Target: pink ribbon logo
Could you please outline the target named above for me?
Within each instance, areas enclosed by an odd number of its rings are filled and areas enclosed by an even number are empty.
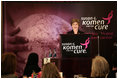
[[[90,39],[88,36],[88,40],[87,38],[84,44],[80,43],[81,45],[85,45],[85,49],[88,48],[88,45],[90,42],[89,38]]]
[[[106,18],[102,17],[104,18],[101,19],[108,20],[108,23],[106,24],[109,24],[111,19],[113,16],[113,9],[108,15],[108,17]]]

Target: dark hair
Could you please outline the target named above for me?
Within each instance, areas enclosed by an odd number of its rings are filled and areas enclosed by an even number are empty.
[[[41,71],[40,67],[38,65],[38,55],[35,53],[31,53],[28,57],[28,58],[25,69],[24,70],[24,74],[22,74],[28,77],[32,75],[31,74],[34,72],[37,73]]]
[[[73,23],[76,22],[77,22],[79,26],[80,22],[79,19],[72,19],[71,22],[71,27]]]
[[[61,78],[59,72],[59,71],[56,66],[56,65],[52,63],[48,63],[44,65],[42,71],[42,76],[40,77],[45,78]]]
[[[4,53],[2,54],[1,65],[1,74],[4,75],[10,74],[14,74],[16,70],[16,55],[13,53]]]

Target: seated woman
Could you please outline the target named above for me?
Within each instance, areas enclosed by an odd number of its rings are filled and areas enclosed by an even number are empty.
[[[31,53],[28,57],[27,64],[26,62],[26,67],[25,67],[23,76],[26,77],[31,77],[32,73],[37,73],[38,74],[41,70],[41,69],[38,65],[38,55],[35,53]]]
[[[100,56],[96,56],[92,61],[91,75],[91,77],[98,78],[104,78],[108,75],[109,71],[109,65],[107,61],[104,57]]]
[[[1,61],[1,77],[4,78],[15,78],[18,76],[15,74],[16,70],[16,62],[17,64],[16,59],[16,55],[15,54],[10,52],[11,53],[3,53],[1,57],[2,58]]]
[[[59,75],[59,70],[57,68],[55,64],[51,63],[48,63],[44,65],[42,70],[42,74],[41,77],[44,78],[61,78],[60,73]]]

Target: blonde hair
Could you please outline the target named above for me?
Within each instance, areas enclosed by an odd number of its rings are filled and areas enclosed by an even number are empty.
[[[71,22],[71,27],[73,23],[76,22],[77,22],[79,26],[80,22],[79,19],[72,19]]]
[[[1,62],[1,71],[2,75],[13,74],[15,73],[16,69],[16,55],[10,52],[11,53],[3,53],[1,57],[2,57]]]
[[[104,57],[100,56],[96,56],[92,61],[92,68],[91,73],[91,77],[95,77],[93,78],[98,77],[102,77],[102,78],[106,76],[109,72],[109,65],[107,61]]]
[[[56,65],[52,63],[48,63],[44,65],[42,71],[42,76],[40,77],[45,78],[61,78],[59,72],[59,71],[56,66]]]

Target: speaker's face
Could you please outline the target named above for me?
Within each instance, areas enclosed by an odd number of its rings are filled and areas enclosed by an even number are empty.
[[[79,26],[77,22],[74,22],[72,25],[73,30],[78,30]]]

